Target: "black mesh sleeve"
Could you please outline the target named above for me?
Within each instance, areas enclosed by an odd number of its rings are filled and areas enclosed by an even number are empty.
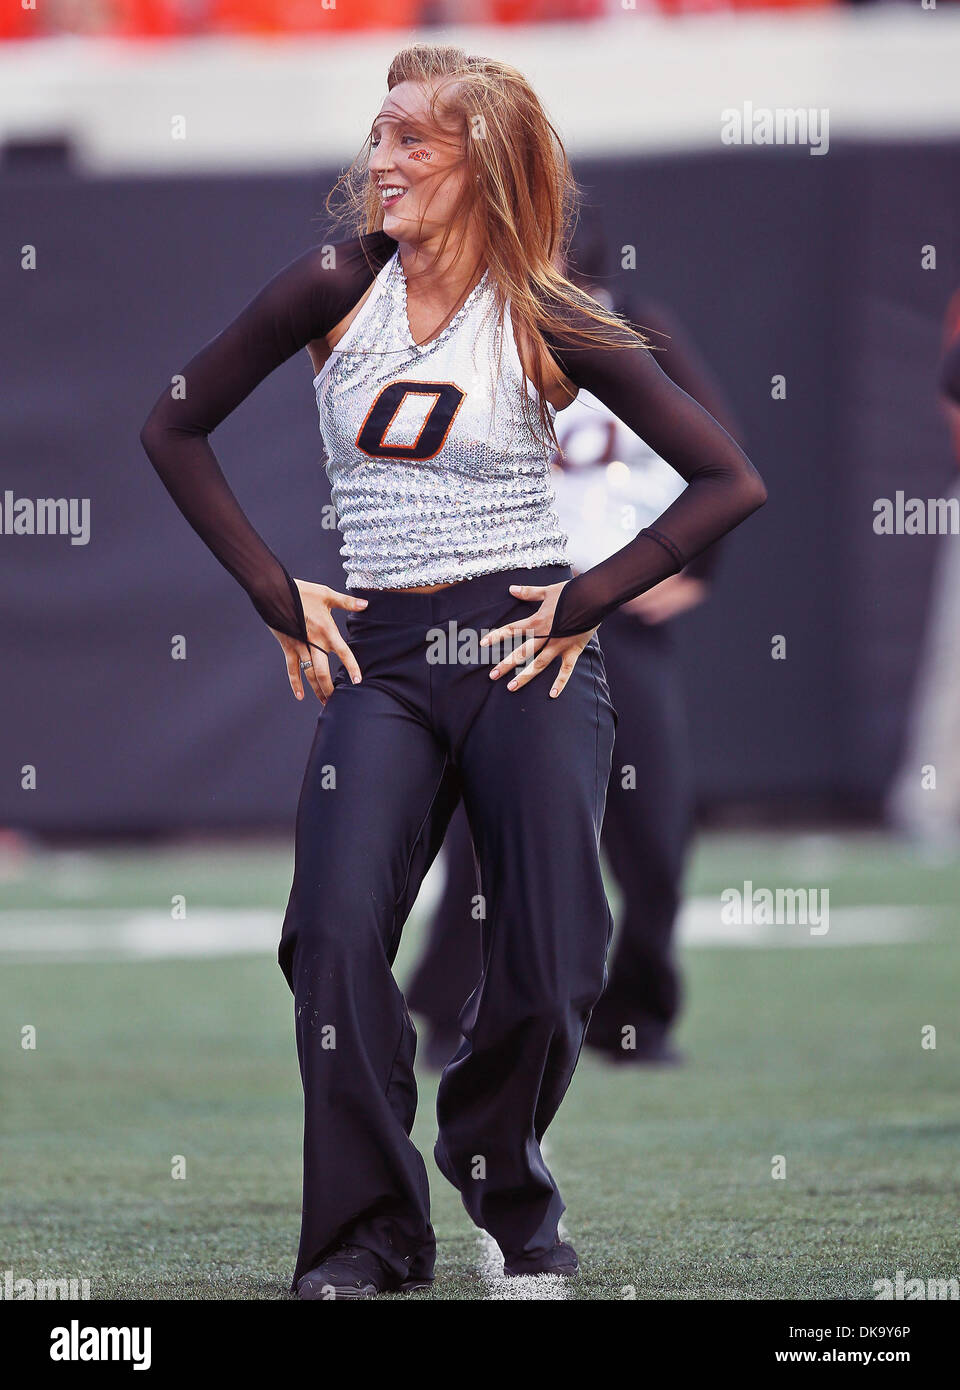
[[[632,326],[640,331],[653,330],[653,341],[659,350],[655,354],[658,363],[675,384],[681,388],[714,417],[741,448],[745,447],[742,429],[722,388],[685,327],[674,313],[661,304],[645,300],[621,306],[621,313]],[[709,546],[689,562],[683,571],[684,575],[708,583],[713,581],[724,547],[724,541],[720,540]]]
[[[577,387],[589,390],[684,478],[689,485],[652,525],[646,528],[612,556],[574,577],[561,591],[549,636],[569,636],[595,628],[609,612],[678,571],[763,504],[768,494],[758,473],[728,432],[660,368],[655,355],[625,332],[623,346],[614,348],[573,346],[566,334],[550,334],[546,341],[556,362]]]
[[[272,371],[312,341],[324,335],[350,312],[396,245],[381,232],[356,239],[313,248],[277,274],[224,330],[202,347],[159,396],[139,435],[146,453],[182,513],[217,558],[245,589],[267,625],[301,641],[308,640],[299,592],[291,576],[249,522],[224,477],[208,436]]]

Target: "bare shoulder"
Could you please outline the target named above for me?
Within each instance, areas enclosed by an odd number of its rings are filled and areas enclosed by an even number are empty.
[[[374,289],[375,281],[371,281],[359,300],[325,335],[310,342],[306,347],[312,363],[315,376],[320,371],[339,341],[343,338]]]
[[[319,372],[373,291],[377,274],[396,249],[396,243],[384,233],[379,232],[335,242],[314,248],[322,274],[326,272],[335,283],[334,301],[339,307],[333,310],[335,318],[327,332],[308,343],[307,349],[315,374]]]

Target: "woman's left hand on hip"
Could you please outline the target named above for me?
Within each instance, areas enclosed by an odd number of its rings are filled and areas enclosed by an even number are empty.
[[[525,617],[490,631],[480,639],[480,647],[488,647],[513,637],[521,637],[525,639],[498,661],[490,673],[490,679],[498,679],[514,668],[521,668],[508,683],[508,690],[513,691],[522,688],[560,656],[561,664],[549,693],[552,698],[558,697],[567,683],[579,657],[597,628],[581,633],[542,642],[550,631],[559,595],[568,580],[560,583],[546,586],[526,585],[510,585],[510,592],[517,598],[541,605],[537,611]],[[542,643],[538,649],[538,638]]]

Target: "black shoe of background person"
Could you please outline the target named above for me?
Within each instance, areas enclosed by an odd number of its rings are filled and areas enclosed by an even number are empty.
[[[558,1239],[555,1245],[549,1250],[532,1255],[523,1253],[516,1256],[504,1256],[504,1274],[508,1277],[528,1277],[549,1274],[572,1278],[579,1274],[579,1263],[577,1253],[571,1245]]]
[[[659,1044],[637,1050],[620,1049],[615,1060],[620,1065],[674,1066],[685,1065],[687,1059],[685,1054],[668,1041],[665,1040]]]
[[[656,1042],[650,1042],[633,1049],[597,1044],[592,1045],[593,1051],[611,1063],[619,1065],[654,1066],[673,1066],[684,1065],[687,1060],[685,1054],[677,1049],[666,1038]]]
[[[412,1292],[430,1287],[432,1281],[421,1279],[398,1280],[383,1264],[374,1252],[364,1247],[345,1245],[340,1247],[315,1268],[304,1274],[297,1283],[297,1296],[303,1300],[326,1301],[367,1298],[390,1292]]]

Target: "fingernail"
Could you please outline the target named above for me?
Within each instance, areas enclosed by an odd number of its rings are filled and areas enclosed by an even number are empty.
[[[516,679],[508,683],[508,689],[512,690],[516,688],[517,684]]]
[[[358,685],[361,681],[361,677],[358,675],[353,678],[353,683]]]
[[[490,673],[490,679],[494,680],[498,678],[501,673],[498,669],[493,669]]]
[[[357,601],[358,607],[364,607],[368,605],[368,600],[362,599]]]

